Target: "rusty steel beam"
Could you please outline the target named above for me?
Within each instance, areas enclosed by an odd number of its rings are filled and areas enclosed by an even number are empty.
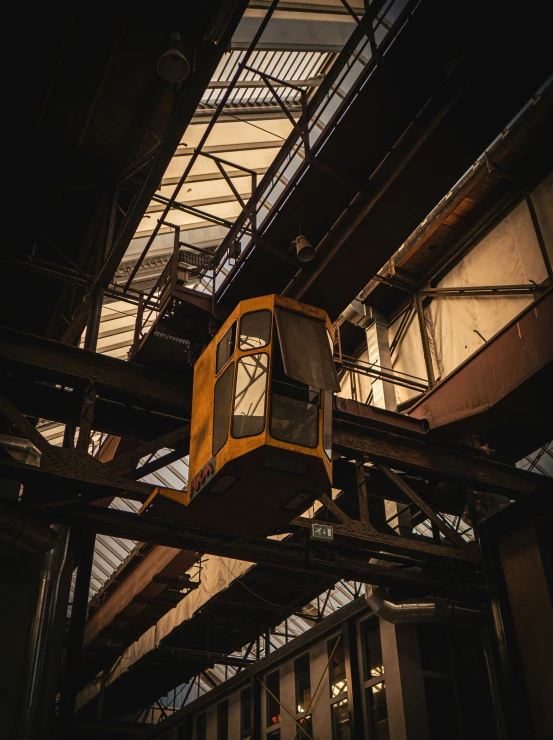
[[[334,418],[338,420],[348,420],[368,426],[374,429],[411,436],[420,437],[428,430],[428,425],[425,419],[421,419],[408,416],[350,399],[337,396],[334,396]]]
[[[145,502],[157,486],[115,476],[104,465],[84,451],[68,449],[51,446],[49,450],[43,451],[40,466],[27,465],[4,457],[0,458],[0,476],[10,480],[16,480],[40,492],[40,503],[49,504],[69,501],[81,496],[90,501],[95,501],[116,496],[121,496],[132,500]]]
[[[480,559],[476,550],[469,548],[460,549],[445,545],[439,545],[421,536],[410,538],[397,535],[383,534],[367,524],[353,520],[349,520],[345,522],[332,523],[335,536],[347,538],[363,543],[368,549],[372,548],[379,553],[385,552],[409,557],[430,559],[439,558],[454,562],[478,563]],[[310,530],[313,524],[328,525],[328,521],[315,518],[298,517],[292,520],[292,524]]]
[[[276,568],[331,578],[357,580],[362,582],[389,585],[393,583],[422,583],[439,589],[444,586],[439,579],[426,573],[421,574],[378,566],[368,562],[366,552],[371,550],[371,546],[352,551],[352,546],[335,543],[326,543],[322,546],[313,541],[302,544],[256,537],[229,538],[228,534],[192,528],[161,521],[153,520],[126,512],[92,506],[79,506],[53,509],[43,512],[34,511],[34,515],[46,520],[63,522],[99,533],[142,541],[154,542],[165,546],[233,558]],[[472,557],[453,549],[449,550],[429,543],[424,554],[446,557],[449,562],[472,567],[475,561]],[[409,540],[405,539],[404,553],[420,561],[423,554],[422,548],[408,549]],[[375,541],[372,548],[375,553],[383,550],[382,544]]]
[[[449,375],[439,382],[412,407],[409,413],[412,418],[427,420],[431,430],[458,429],[458,437],[463,434],[474,418],[487,412],[508,399],[522,384],[553,365],[553,291],[551,287],[545,294],[535,301]],[[541,411],[545,411],[550,400],[544,396]],[[472,421],[472,426],[477,429],[480,425]]]
[[[463,481],[470,480],[476,484],[477,490],[489,490],[511,495],[525,495],[543,486],[544,482],[543,477],[491,459],[482,455],[471,454],[460,449],[429,442],[424,439],[404,437],[397,434],[388,434],[348,421],[335,419],[333,431],[333,443],[338,452],[352,459],[358,458],[360,454],[368,455],[371,460],[387,463],[393,467],[408,471],[414,470],[435,476],[458,479]]]
[[[161,449],[168,447],[171,448],[189,438],[190,434],[190,424],[186,425],[130,450],[124,453],[116,455],[113,459],[105,463],[106,468],[116,473],[121,471],[131,465],[136,466],[142,457],[158,452]]]
[[[404,480],[386,465],[380,464],[376,467],[382,472],[404,492],[415,504],[445,536],[453,542],[460,550],[468,550],[468,543],[462,538],[461,534],[457,532],[434,511]]]
[[[1,380],[4,394],[20,412],[26,416],[62,423],[78,425],[82,402],[81,389],[70,389],[57,386],[52,383],[36,382],[28,379],[3,376]],[[160,413],[133,405],[99,397],[96,401],[93,424],[93,430],[118,436],[136,437],[145,440],[161,436],[181,426],[185,419],[167,411]]]
[[[170,589],[170,583],[176,584],[181,573],[190,568],[197,559],[197,553],[163,546],[156,546],[147,554],[122,583],[100,606],[87,621],[84,636],[84,661],[95,669],[113,659],[113,648],[109,649],[108,642],[115,630],[123,642],[129,643],[136,639],[136,631],[128,631],[128,625],[145,614],[149,606],[156,606],[156,621],[159,617],[159,609],[167,611],[177,605],[178,600],[172,602],[159,598]],[[187,589],[187,583],[183,580],[181,584],[182,590]]]
[[[104,398],[133,404],[141,408],[167,413],[188,418],[191,410],[192,385],[190,380],[132,362],[128,362],[20,332],[0,326],[0,358],[3,372],[39,381],[49,382],[73,388],[80,388],[90,382],[95,382],[99,395]]]

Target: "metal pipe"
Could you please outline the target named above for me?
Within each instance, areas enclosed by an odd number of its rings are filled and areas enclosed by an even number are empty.
[[[61,543],[46,554],[40,580],[36,611],[31,628],[27,656],[28,673],[23,704],[23,714],[21,740],[31,740],[39,736],[40,713],[46,652],[49,633],[54,624],[61,577],[64,571],[68,553],[69,529],[63,526],[59,526],[55,528]]]
[[[409,599],[399,600],[393,600],[390,596],[387,589],[382,587],[366,584],[365,596],[367,603],[375,615],[387,622],[395,624],[415,624],[424,623],[447,624],[476,629],[485,626],[489,621],[491,615],[484,611],[440,598],[433,598],[422,601]],[[372,558],[369,563],[396,568],[397,564]]]
[[[437,598],[424,601],[401,600],[395,601],[391,599],[386,589],[367,584],[365,597],[368,604],[372,610],[378,617],[394,624],[417,623],[424,623],[453,624],[460,626],[476,628],[484,626],[489,617],[487,613],[482,611]]]
[[[505,724],[502,708],[500,683],[498,678],[494,656],[490,636],[485,629],[481,634],[481,638],[488,676],[496,726],[498,736],[498,740],[507,740]]]

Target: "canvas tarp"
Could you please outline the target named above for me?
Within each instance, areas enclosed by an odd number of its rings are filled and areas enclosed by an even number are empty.
[[[117,680],[143,657],[155,649],[163,639],[167,637],[182,624],[193,617],[206,603],[230,586],[233,581],[243,575],[252,567],[252,563],[209,555],[202,564],[201,583],[199,587],[191,592],[136,641],[127,648],[108,674],[105,680],[106,688]],[[100,691],[102,678],[98,677],[79,692],[76,704],[77,710],[95,698]]]
[[[523,201],[466,254],[435,287],[455,287],[541,284],[546,279],[547,273],[527,203]],[[444,378],[514,318],[533,300],[530,293],[518,296],[454,297],[435,298],[424,308],[436,379]],[[394,369],[425,378],[426,374],[418,321],[414,311],[407,329],[392,359]],[[532,195],[542,232],[550,254],[553,260],[553,173],[535,189]],[[414,391],[396,386],[398,404],[418,394]],[[400,317],[389,328],[389,341],[393,340],[399,324]]]

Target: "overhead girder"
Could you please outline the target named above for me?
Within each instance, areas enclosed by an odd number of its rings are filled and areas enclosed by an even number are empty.
[[[550,64],[544,19],[536,25],[536,15],[524,8],[492,2],[453,6],[428,0],[418,4],[390,48],[360,78],[358,86],[346,98],[339,122],[333,121],[277,201],[260,232],[265,239],[285,249],[297,231],[298,219],[304,234],[317,248],[314,260],[295,272],[285,261],[271,260],[271,270],[267,270],[267,257],[259,250],[246,251],[221,288],[215,305],[224,312],[245,296],[285,291],[289,296],[325,308],[334,319],[380,268],[545,81]]]

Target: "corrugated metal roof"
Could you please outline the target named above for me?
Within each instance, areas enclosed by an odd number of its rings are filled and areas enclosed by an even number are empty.
[[[234,667],[217,664],[212,668],[207,669],[188,682],[177,687],[167,695],[159,699],[157,704],[158,710],[161,706],[166,713],[178,710],[183,706],[190,703],[224,681],[239,673],[241,669]],[[333,588],[322,593],[319,598],[303,607],[305,612],[316,614],[324,618],[350,603],[364,593],[364,583],[349,581],[339,581]],[[313,620],[293,615],[270,631],[270,649],[271,653],[307,631],[314,625]],[[245,645],[239,650],[232,653],[232,657],[253,657],[252,652],[248,652],[249,645]],[[144,715],[144,721],[156,722],[161,718],[156,710]],[[261,644],[260,657],[265,657],[265,645],[262,639]],[[285,634],[289,635],[287,640]]]

